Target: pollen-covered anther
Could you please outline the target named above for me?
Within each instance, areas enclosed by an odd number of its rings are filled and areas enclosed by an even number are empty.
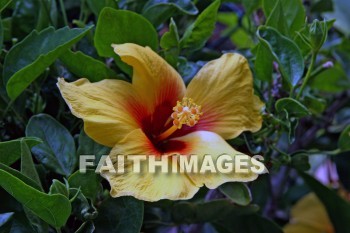
[[[173,111],[174,111],[171,116],[174,120],[173,119],[173,124],[179,129],[181,128],[183,124],[184,124],[191,127],[197,124],[199,120],[201,115],[203,114],[201,111],[201,106],[195,104],[191,98],[184,97],[181,101],[177,101],[177,106],[173,107]]]

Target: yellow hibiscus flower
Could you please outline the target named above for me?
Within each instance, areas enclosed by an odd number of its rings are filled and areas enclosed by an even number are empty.
[[[206,64],[193,79],[187,88],[179,74],[157,54],[149,48],[129,43],[118,45],[112,45],[116,53],[121,57],[122,61],[133,67],[132,83],[119,80],[108,79],[95,83],[91,83],[86,79],[81,79],[72,83],[68,83],[59,78],[58,85],[62,95],[74,115],[83,119],[85,132],[93,139],[99,143],[113,148],[109,156],[115,164],[117,155],[153,155],[166,156],[171,161],[171,155],[211,155],[214,159],[223,154],[227,154],[233,157],[242,154],[233,149],[225,140],[235,138],[244,131],[257,132],[261,127],[262,121],[261,112],[263,104],[258,97],[254,95],[252,75],[246,59],[238,54],[228,53]],[[129,172],[118,174],[102,171],[102,176],[108,180],[111,186],[111,196],[116,197],[130,195],[142,200],[155,201],[162,199],[190,199],[204,185],[211,189],[229,181],[253,181],[258,175],[252,172],[247,173],[211,174],[158,174],[147,173],[140,175]]]
[[[291,213],[291,219],[289,224],[284,227],[284,232],[287,233],[335,233],[335,231],[324,206],[314,193],[310,193],[304,197],[292,208]]]

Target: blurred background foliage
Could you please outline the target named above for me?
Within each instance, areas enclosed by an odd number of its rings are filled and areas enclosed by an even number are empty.
[[[350,48],[350,2],[346,0],[218,0],[76,0],[0,0],[0,142],[0,232],[145,232],[272,233],[277,232],[298,233],[329,232],[350,233],[350,207],[349,203],[350,179]],[[132,70],[114,54],[110,44],[127,42],[148,46],[163,56],[182,76],[186,84],[207,61],[217,58],[224,52],[236,52],[248,57],[254,76],[255,91],[266,104],[263,128],[255,134],[247,132],[228,142],[234,147],[250,155],[263,154],[270,173],[249,184],[237,183],[224,184],[216,190],[202,189],[191,201],[161,201],[154,203],[141,202],[130,197],[110,199],[108,184],[90,169],[84,176],[78,170],[79,156],[85,154],[107,155],[110,149],[94,142],[82,131],[82,121],[71,115],[56,87],[57,76],[72,81],[84,76],[93,82],[108,78],[131,80]]]

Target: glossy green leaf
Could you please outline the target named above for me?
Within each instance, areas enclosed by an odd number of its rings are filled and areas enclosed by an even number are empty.
[[[213,30],[214,30],[217,17],[217,13],[220,6],[220,0],[216,0],[203,11],[198,17],[195,22],[186,29],[185,33],[180,42],[180,46],[182,49],[186,49],[190,51],[194,51],[202,48],[205,44],[212,34]]]
[[[66,186],[66,185],[59,181],[59,180],[54,179],[53,178],[52,183],[50,187],[49,194],[61,194],[66,197],[69,198],[69,191]]]
[[[179,37],[177,27],[172,18],[169,25],[169,31],[163,34],[160,41],[160,45],[164,52],[165,58],[169,64],[170,64],[174,67],[178,66],[177,65],[178,57],[180,52],[179,49]]]
[[[104,201],[98,209],[99,213],[98,218],[94,222],[95,224],[96,232],[102,232],[117,233],[121,232],[126,233],[139,233],[142,225],[144,212],[144,207],[143,202],[132,197],[120,197],[114,199],[110,198]],[[112,222],[114,224],[108,224]]]
[[[272,54],[279,65],[279,68],[285,81],[292,86],[296,86],[302,77],[304,72],[304,60],[300,50],[294,42],[288,38],[282,35],[276,30],[274,28],[261,26],[257,32],[258,37],[261,43],[269,49]]]
[[[16,177],[22,181],[23,182],[35,189],[39,191],[41,190],[41,188],[36,182],[24,175],[18,171],[10,167],[6,166],[5,165],[0,163],[0,169],[5,171],[6,172]]]
[[[311,176],[303,172],[298,172],[302,177],[307,185],[312,189],[324,205],[328,213],[329,217],[332,222],[335,232],[350,233],[350,222],[348,221],[350,218],[350,204],[342,198],[335,192],[326,187],[314,178]]]
[[[27,138],[22,138],[10,141],[2,142],[0,142],[0,163],[2,163],[6,165],[11,165],[18,160],[21,156],[21,141],[24,140],[29,147],[30,148],[43,142],[39,138],[31,137],[25,137]]]
[[[289,36],[290,33],[287,25],[286,18],[283,11],[282,4],[280,0],[276,0],[275,3],[276,3],[270,14],[266,21],[266,24],[264,25],[272,27],[276,29],[282,34],[288,36]],[[266,1],[267,0],[263,1],[266,2]]]
[[[110,152],[111,148],[101,145],[94,141],[89,137],[88,137],[84,131],[85,130],[82,130],[79,136],[78,142],[79,142],[77,153],[78,156],[85,155],[92,155],[96,156],[95,163],[95,167],[96,167],[100,160],[101,156],[106,155],[108,155]]]
[[[38,161],[55,172],[59,174],[68,176],[72,173],[75,168],[77,161],[76,151],[73,137],[71,135],[68,130],[53,118],[51,116],[44,114],[40,114],[32,117],[29,121],[26,130],[26,136],[34,136],[42,139],[43,143],[32,148],[32,151]]]
[[[117,57],[113,50],[111,46],[113,44],[134,43],[143,46],[148,46],[156,51],[158,47],[158,36],[156,31],[152,25],[142,16],[133,12],[125,10],[117,10],[107,7],[102,10],[100,14],[96,28],[95,35],[95,46],[97,50],[99,55],[103,57]]]
[[[101,177],[99,174],[95,173],[95,170],[87,169],[86,173],[80,173],[80,171],[77,171],[70,176],[68,180],[69,186],[73,188],[80,188],[81,192],[83,193],[85,197],[92,199],[90,200],[95,200],[96,196],[98,193],[100,189],[101,185]]]
[[[283,112],[285,109],[288,113],[289,117],[298,117],[298,118],[306,116],[311,114],[310,113],[309,110],[302,104],[296,100],[291,98],[284,98],[280,99],[276,102],[275,107],[278,112]]]
[[[343,152],[346,151],[350,151],[350,125],[348,125],[342,132],[339,138],[338,142],[338,146]]]
[[[76,216],[83,221],[92,220],[97,219],[95,218],[99,215],[95,207],[91,204],[90,203],[81,191],[80,189],[72,188],[69,189],[70,199],[72,203],[72,214]]]
[[[58,15],[57,5],[55,0],[42,0],[44,1],[40,1],[40,9],[37,22],[36,29],[36,30],[40,31],[50,26],[54,26],[55,28],[57,27]]]
[[[272,19],[272,18],[276,20],[280,20],[280,22],[276,22],[270,21],[270,23],[279,25],[280,26],[285,25],[286,29],[278,27],[276,28],[283,30],[279,32],[287,31],[285,35],[289,35],[294,36],[296,31],[298,31],[302,28],[305,23],[306,15],[302,0],[263,0],[263,8],[265,15]],[[270,16],[275,13],[275,16]],[[278,2],[281,4],[278,6]]]
[[[161,24],[167,20],[173,15],[175,15],[179,13],[190,15],[196,15],[198,12],[198,10],[194,4],[191,0],[149,0],[145,5],[143,10],[142,15],[146,18],[156,27],[157,27]]]
[[[12,195],[15,199],[21,203],[39,217],[49,224],[55,227],[59,227],[64,226],[69,216],[71,211],[71,207],[70,203],[68,199],[62,195],[57,194],[53,195],[50,195],[43,193],[28,185],[21,180],[9,173],[2,169],[0,169],[0,186]]]
[[[183,57],[180,57],[179,59],[178,70],[186,85],[188,85],[192,79],[194,77],[201,67],[201,66],[196,63],[189,61]]]
[[[315,89],[326,92],[332,93],[336,93],[347,90],[350,88],[350,84],[348,80],[347,75],[344,70],[339,63],[335,63],[333,67],[325,70],[319,74],[317,75],[311,80],[309,85],[314,89]]]
[[[12,0],[1,0],[0,3],[0,13],[10,4]]]
[[[102,10],[103,8],[108,7],[116,9],[118,9],[118,6],[117,1],[113,0],[88,0],[86,1],[89,7],[96,16],[98,16]]]
[[[31,152],[29,147],[24,139],[21,139],[20,145],[21,147],[21,173],[31,179],[36,182],[41,189],[40,191],[43,191],[40,179],[36,169],[33,161]]]
[[[222,193],[226,195],[231,200],[239,205],[245,206],[249,204],[252,200],[251,194],[249,188],[243,183],[233,182],[229,182],[231,183],[226,183],[220,186],[219,189]]]
[[[265,46],[260,43],[260,44],[257,45],[256,58],[254,64],[254,68],[256,76],[260,80],[269,82],[272,80],[273,68],[273,61],[274,59],[269,49]]]
[[[40,187],[39,191],[43,192],[45,190],[43,190],[39,176],[34,164],[30,150],[26,142],[22,138],[21,143],[21,173],[35,182]],[[23,208],[25,214],[27,217],[30,223],[37,232],[47,232],[49,226],[29,209],[26,207]]]
[[[88,27],[83,29],[70,29],[66,27],[55,31],[54,28],[51,27],[44,30],[39,33],[35,30],[22,41],[11,48],[5,59],[4,65],[3,78],[6,85],[7,92],[10,98],[14,99],[20,95],[34,80],[64,52],[83,37],[92,27]]]
[[[62,54],[59,58],[65,65],[69,71],[73,73],[79,77],[83,77],[86,78],[92,82],[95,82],[110,78],[118,78],[118,75],[111,69],[107,67],[104,63],[89,56],[79,51],[77,52],[73,52],[69,50]]]

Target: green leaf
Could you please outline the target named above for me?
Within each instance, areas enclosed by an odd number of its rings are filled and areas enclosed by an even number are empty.
[[[339,138],[338,142],[338,146],[341,150],[341,151],[345,152],[346,151],[350,151],[350,125],[348,125],[342,132]]]
[[[40,1],[40,9],[37,22],[36,29],[36,30],[40,31],[50,26],[54,26],[56,29],[57,25],[57,20],[58,16],[57,9],[56,1],[54,0],[47,0],[43,1]]]
[[[99,17],[96,28],[95,35],[95,46],[97,50],[99,55],[103,57],[112,57],[116,58],[118,57],[114,52],[111,46],[113,44],[134,43],[143,46],[148,46],[156,51],[158,47],[158,35],[151,23],[150,23],[142,16],[133,12],[125,10],[117,10],[107,7],[102,10]]]
[[[302,171],[308,171],[311,167],[309,161],[309,155],[306,153],[296,153],[291,156],[291,166]]]
[[[327,105],[325,100],[321,98],[317,98],[313,96],[309,95],[308,95],[304,97],[303,102],[303,103],[309,110],[311,112],[314,114],[319,115],[324,111]]]
[[[196,15],[198,12],[198,10],[194,4],[191,0],[151,0],[146,3],[142,12],[142,15],[146,18],[156,27],[157,27],[164,22],[170,18],[170,17],[179,13],[190,15]]]
[[[96,16],[98,16],[102,10],[103,8],[108,7],[116,9],[118,8],[118,5],[116,0],[87,0],[87,3],[89,7]]]
[[[256,58],[254,63],[255,73],[257,78],[263,81],[270,82],[271,82],[272,78],[273,70],[273,61],[274,59],[269,49],[265,46],[260,43],[257,45]]]
[[[111,69],[107,67],[104,63],[89,56],[79,51],[77,52],[73,52],[69,50],[59,57],[59,58],[65,65],[67,69],[79,77],[83,77],[88,79],[89,81],[94,82],[100,81],[104,79],[113,78],[119,78],[119,76]]]
[[[27,138],[22,138],[10,141],[2,142],[0,142],[0,163],[2,163],[6,165],[11,165],[18,160],[21,156],[21,151],[22,153],[21,146],[21,141],[24,140],[29,147],[30,148],[43,142],[39,138],[31,137],[25,137]]]
[[[10,174],[16,177],[22,181],[23,182],[35,189],[39,191],[41,190],[41,188],[36,182],[29,178],[24,175],[18,171],[10,167],[4,165],[0,163],[0,169],[5,171]]]
[[[174,67],[177,67],[177,63],[179,54],[180,53],[179,46],[179,37],[177,27],[175,23],[171,17],[171,20],[169,26],[169,31],[164,33],[162,37],[161,36],[160,45],[163,50],[164,50],[165,58],[169,64],[170,64]]]
[[[32,148],[32,151],[38,161],[55,172],[62,175],[69,176],[73,172],[77,162],[77,157],[76,157],[74,140],[68,130],[53,118],[51,116],[44,114],[40,114],[32,117],[29,121],[26,130],[26,136],[34,136],[42,139],[43,143]]]
[[[249,189],[246,184],[242,183],[234,182],[230,182],[232,183],[226,183],[222,185],[219,187],[220,191],[233,201],[233,202],[238,204],[239,205],[245,206],[249,204],[252,200],[251,194]]]
[[[91,221],[86,221],[88,222],[84,222],[75,233],[94,233],[95,231],[95,227],[93,222]]]
[[[235,217],[229,216],[219,221],[214,223],[215,228],[220,232],[229,232],[236,233],[240,232],[249,233],[283,233],[283,230],[275,223],[268,219],[261,216],[257,214],[250,214],[252,215],[244,216],[246,215],[242,216]]]
[[[342,67],[339,63],[335,63],[333,67],[325,70],[316,76],[311,80],[310,79],[310,84],[309,84],[311,88],[326,92],[335,93],[341,92],[350,89],[350,84],[348,80],[347,75]]]
[[[187,59],[183,57],[179,57],[179,59],[178,70],[186,85],[188,85],[192,79],[197,73],[201,67],[201,66],[196,63],[189,61],[187,61]]]
[[[311,8],[311,12],[319,13],[324,12],[334,12],[333,1],[325,0],[318,0],[313,2],[312,3]]]
[[[299,49],[295,43],[287,37],[283,36],[276,30],[270,27],[260,26],[257,32],[257,35],[261,43],[269,49],[272,54],[279,65],[279,68],[283,77],[287,83],[294,87],[298,84],[299,80],[302,78],[304,71],[304,60],[302,55]]]
[[[350,233],[350,222],[348,221],[350,218],[350,204],[342,198],[335,192],[326,187],[314,178],[311,176],[303,172],[299,172],[300,176],[304,179],[305,183],[312,189],[324,205],[328,213],[328,215],[335,229],[335,232]]]
[[[73,214],[83,221],[96,219],[98,213],[95,207],[89,203],[89,202],[80,190],[81,189],[71,188],[69,190],[70,195],[70,199],[72,203]]]
[[[296,100],[291,98],[282,98],[277,101],[275,105],[276,110],[280,113],[284,111],[285,109],[288,113],[289,117],[295,117],[300,118],[305,116],[310,115],[310,113],[308,109],[302,104]]]
[[[185,202],[181,202],[174,205],[171,210],[172,218],[175,223],[186,223],[184,224],[210,222],[224,218],[228,216],[233,217],[231,216],[248,215],[257,212],[259,209],[259,207],[255,205],[244,206],[238,206],[234,204],[228,200],[224,199],[218,199],[208,202],[197,203]]]
[[[266,16],[270,19],[269,23],[281,26],[284,25],[287,27],[285,29],[278,27],[277,28],[282,34],[294,36],[296,32],[300,30],[304,25],[306,20],[306,15],[302,0],[263,0],[263,9]],[[280,22],[273,22],[271,19],[280,20]],[[275,14],[275,17],[270,15]],[[282,32],[287,32],[283,34]],[[270,26],[269,24],[266,25]]]
[[[20,145],[21,147],[21,173],[31,179],[36,182],[41,189],[40,191],[43,191],[40,179],[36,169],[32,158],[32,153],[31,155],[30,149],[24,139],[21,139]]]
[[[216,0],[203,11],[198,17],[195,22],[188,27],[180,42],[180,46],[182,49],[186,49],[190,51],[194,51],[202,48],[210,37],[214,29],[217,18],[217,13],[220,6],[220,0]]]
[[[260,7],[261,3],[261,1],[259,0],[244,0],[242,3],[246,11],[246,14],[250,15],[251,14]]]
[[[110,152],[111,148],[101,145],[94,141],[89,137],[86,134],[83,129],[82,129],[78,139],[79,145],[77,152],[78,157],[79,156],[84,155],[92,155],[96,156],[95,163],[96,167],[100,160],[103,155],[108,155]]]
[[[39,217],[49,224],[55,227],[60,227],[64,226],[70,214],[71,210],[71,206],[69,200],[61,194],[50,195],[43,193],[28,185],[21,180],[9,173],[2,169],[0,169],[0,185],[8,192],[17,200]]]
[[[54,28],[50,27],[44,30],[39,33],[35,30],[23,40],[11,48],[5,59],[3,74],[3,78],[8,94],[11,99],[15,99],[17,97],[49,66],[64,52],[83,37],[92,27],[92,26],[82,29],[70,29],[67,27],[56,30]]]
[[[4,36],[4,30],[2,21],[1,16],[0,14],[0,54],[3,46]]]
[[[266,21],[266,26],[268,26],[272,27],[276,29],[282,34],[288,36],[289,36],[289,32],[286,20],[286,18],[284,15],[284,13],[281,2],[280,0],[277,0],[275,5]],[[267,0],[263,1],[266,2],[266,1]]]
[[[69,198],[69,191],[66,186],[66,185],[59,181],[59,180],[54,179],[53,178],[52,183],[50,187],[49,194],[61,194],[66,197]]]
[[[12,0],[1,0],[0,3],[0,13],[10,4]]]
[[[113,199],[111,197],[102,203],[98,210],[99,213],[98,217],[95,221],[96,232],[102,232],[117,233],[121,232],[126,233],[139,233],[142,225],[144,212],[144,207],[143,202],[132,197],[121,197]]]
[[[88,169],[87,168],[86,173],[80,173],[80,171],[77,171],[69,177],[68,182],[71,188],[80,188],[81,191],[86,197],[92,199],[90,200],[95,200],[101,186],[101,179],[100,175],[96,174],[94,170]]]

